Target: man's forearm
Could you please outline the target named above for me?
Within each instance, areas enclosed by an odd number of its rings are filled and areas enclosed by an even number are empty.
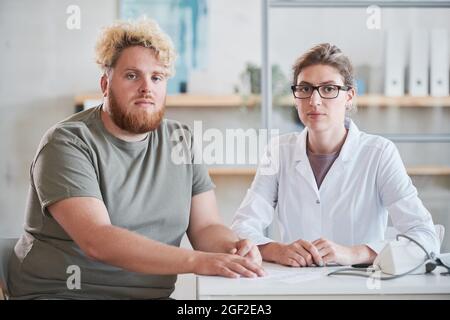
[[[106,226],[96,229],[96,237],[89,246],[88,255],[92,258],[108,264],[114,265],[130,271],[151,274],[177,274],[194,272],[194,266],[197,253],[191,250],[168,245],[155,241],[125,229],[113,226]]]
[[[234,247],[235,244],[239,239],[234,232],[227,227],[221,224],[214,224],[200,230],[196,232],[195,236],[195,240],[191,240],[193,247],[197,250],[212,252],[230,253],[230,252]]]

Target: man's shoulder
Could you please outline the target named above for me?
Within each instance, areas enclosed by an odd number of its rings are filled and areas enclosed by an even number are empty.
[[[91,123],[95,120],[95,114],[98,110],[98,106],[75,114],[70,116],[63,120],[57,123],[47,130],[43,137],[41,142],[41,146],[45,145],[51,141],[58,141],[65,140],[74,142],[78,143],[82,141],[84,136],[89,135],[90,127]]]

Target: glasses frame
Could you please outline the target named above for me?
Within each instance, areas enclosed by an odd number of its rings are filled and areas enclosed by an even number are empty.
[[[348,91],[353,88],[350,86],[331,84],[327,84],[323,85],[316,86],[310,85],[292,85],[291,88],[294,98],[299,99],[310,99],[313,94],[316,89],[319,95],[322,99],[334,99],[338,97],[341,90],[344,91]],[[327,87],[325,86],[330,86],[337,87],[338,89],[336,96],[331,98],[327,97],[323,97],[320,92],[320,88],[323,87]],[[298,97],[295,95],[295,91],[296,87],[300,87],[301,86],[308,86],[312,88],[311,94],[307,97],[301,97],[303,98]]]

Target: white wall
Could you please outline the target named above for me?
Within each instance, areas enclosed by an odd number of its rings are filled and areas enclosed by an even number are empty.
[[[94,62],[94,45],[98,28],[111,22],[116,16],[116,1],[105,0],[95,1],[16,0],[1,0],[0,8],[0,133],[3,138],[0,143],[0,220],[0,236],[16,236],[21,233],[22,228],[29,176],[29,167],[41,137],[50,126],[73,113],[73,97],[75,93],[97,90],[99,78],[99,72]],[[79,5],[81,9],[81,30],[66,29],[67,7],[72,4]]]

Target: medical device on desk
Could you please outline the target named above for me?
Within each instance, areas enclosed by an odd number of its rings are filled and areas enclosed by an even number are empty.
[[[374,261],[372,266],[365,268],[347,268],[339,269],[328,274],[329,275],[350,275],[366,277],[372,277],[377,271],[387,275],[377,277],[381,280],[388,280],[398,278],[405,275],[412,274],[421,274],[433,271],[437,266],[441,266],[447,269],[447,272],[441,273],[444,275],[450,275],[450,253],[436,255],[434,252],[429,253],[419,242],[403,234],[398,234],[395,241],[391,241],[383,248]],[[410,241],[402,241],[398,238],[404,238]]]

